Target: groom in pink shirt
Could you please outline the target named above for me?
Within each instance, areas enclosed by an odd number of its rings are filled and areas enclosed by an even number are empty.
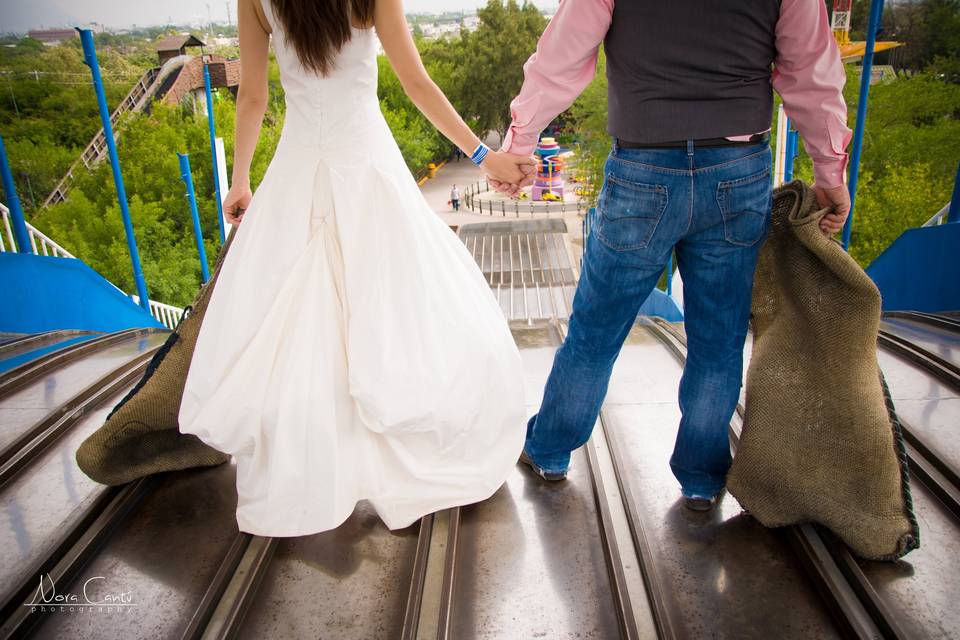
[[[563,0],[524,68],[524,86],[511,104],[512,121],[501,150],[529,157],[542,130],[573,102],[595,75],[598,47],[604,43],[608,83],[608,131],[613,138],[565,342],[557,352],[539,412],[529,420],[522,460],[547,481],[565,479],[571,451],[587,442],[596,421],[614,362],[642,303],[649,294],[673,251],[683,280],[688,356],[678,395],[682,416],[670,464],[689,509],[711,510],[722,490],[731,460],[726,431],[741,387],[743,347],[749,318],[753,276],[758,251],[768,230],[772,194],[769,137],[775,89],[802,137],[814,164],[815,190],[821,205],[834,209],[820,222],[824,234],[840,231],[850,208],[844,178],[850,134],[842,92],[845,76],[822,0],[619,0]],[[518,187],[490,181],[500,192],[515,193]]]

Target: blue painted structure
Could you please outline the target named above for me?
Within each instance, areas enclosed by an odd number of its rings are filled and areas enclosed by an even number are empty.
[[[683,314],[673,299],[662,290],[655,288],[641,306],[638,315],[658,316],[670,322],[682,322],[684,319]]]
[[[140,305],[149,314],[149,300],[144,276],[141,265],[122,175],[120,168],[114,135],[99,68],[92,30],[76,28],[81,38],[85,63],[90,68],[102,124],[121,212]]]
[[[851,203],[850,212],[843,229],[842,242],[844,249],[848,249],[850,241],[862,149],[864,131],[876,37],[882,15],[883,5],[883,0],[871,0],[867,37],[862,65],[860,89],[855,126],[853,137],[853,144],[849,159],[849,168],[848,186]]]
[[[666,269],[666,294],[671,297],[672,293],[673,259],[673,253],[672,250],[669,256]]]
[[[942,224],[933,226],[908,229],[868,266],[866,271],[880,289],[882,297],[883,311],[906,310],[933,312],[960,310],[960,262],[955,258],[960,244],[960,224]]]
[[[60,329],[77,329],[110,332],[135,327],[163,327],[151,315],[82,261],[77,259],[0,252],[0,279],[4,284],[3,303],[0,307],[0,332],[32,333]]]
[[[958,163],[958,167],[955,179],[955,183],[947,218],[947,222],[952,223],[960,222],[960,163]]]
[[[24,253],[32,253],[32,246],[30,242],[22,208],[9,164],[2,136],[0,136],[0,171],[2,178],[3,187],[7,200],[7,205],[12,219],[17,251]]]
[[[189,202],[191,213],[194,233],[198,251],[203,282],[206,283],[209,279],[209,272],[197,206],[188,154],[178,154],[181,176],[187,189],[186,196]]]
[[[215,189],[215,193],[218,215],[217,219],[220,233],[221,244],[225,242],[225,233],[222,208],[221,188],[219,182],[218,164],[216,146],[216,135],[209,68],[205,57],[203,67],[207,115],[212,163],[212,172]],[[205,257],[202,263],[206,264]],[[207,278],[206,276],[203,281],[206,282]]]

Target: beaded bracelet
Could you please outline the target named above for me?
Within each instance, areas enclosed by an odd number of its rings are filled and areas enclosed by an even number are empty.
[[[471,161],[478,166],[482,163],[485,157],[489,152],[490,148],[482,142],[481,142],[471,156]]]

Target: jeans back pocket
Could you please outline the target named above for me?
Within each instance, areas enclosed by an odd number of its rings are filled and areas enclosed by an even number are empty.
[[[668,203],[668,192],[666,186],[662,185],[640,183],[622,179],[608,172],[599,197],[596,232],[599,240],[613,250],[626,251],[646,248],[655,232]]]
[[[771,172],[769,166],[759,172],[742,178],[722,181],[718,184],[716,198],[723,220],[725,239],[731,244],[743,246],[751,246],[765,236],[772,203],[772,187],[770,176]]]

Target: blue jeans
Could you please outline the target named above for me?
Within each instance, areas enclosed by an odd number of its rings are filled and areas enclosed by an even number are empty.
[[[678,392],[682,419],[670,464],[685,496],[713,496],[723,488],[731,460],[727,429],[739,396],[742,379],[742,354],[750,313],[753,277],[759,250],[768,231],[772,199],[771,152],[767,144],[705,148],[623,149],[615,142],[607,161],[592,232],[589,236],[565,342],[557,351],[539,412],[529,419],[525,449],[531,460],[548,471],[561,472],[568,468],[571,451],[587,442],[597,418],[615,360],[642,304],[658,281],[671,252],[675,250],[678,268],[684,281],[684,309],[689,352]]]

